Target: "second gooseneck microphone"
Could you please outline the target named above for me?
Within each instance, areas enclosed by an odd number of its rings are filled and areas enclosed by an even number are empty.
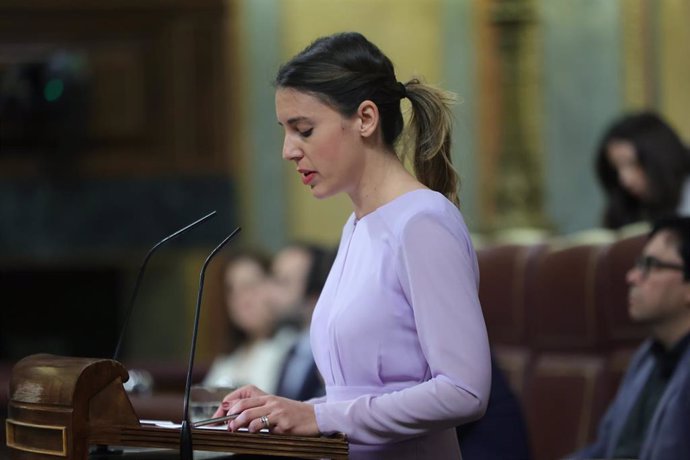
[[[182,423],[180,435],[180,460],[193,460],[193,450],[191,430],[191,423],[189,419],[189,405],[192,375],[195,353],[199,324],[201,305],[205,274],[206,269],[211,259],[234,237],[242,230],[239,226],[233,231],[208,255],[200,271],[200,275],[198,292],[191,344],[189,363],[187,373],[184,400]]]
[[[201,218],[169,235],[154,245],[148,252],[140,268],[125,316],[123,324],[117,344],[112,359],[117,361],[119,357],[123,340],[128,323],[133,310],[134,303],[137,296],[140,284],[143,277],[143,274],[149,260],[153,254],[161,245],[174,238],[199,225],[208,219],[214,216],[218,212],[214,210]]]

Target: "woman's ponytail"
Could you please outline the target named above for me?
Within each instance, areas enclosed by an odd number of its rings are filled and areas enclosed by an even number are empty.
[[[451,154],[451,138],[453,119],[451,107],[455,102],[455,96],[451,93],[425,84],[414,78],[405,84],[405,95],[410,101],[412,108],[412,114],[410,120],[410,126],[414,148],[413,161],[416,176],[426,186],[443,194],[455,204],[459,205],[458,193],[459,177],[452,165]]]

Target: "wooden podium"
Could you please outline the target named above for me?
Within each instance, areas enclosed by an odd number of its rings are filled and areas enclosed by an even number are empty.
[[[64,357],[46,354],[37,354],[24,358],[13,367],[10,383],[10,398],[6,423],[6,441],[12,460],[88,460],[89,446],[101,445],[179,449],[180,429],[141,424],[122,385],[129,378],[126,370],[117,360]],[[296,457],[310,459],[328,458],[337,460],[348,459],[348,445],[344,436],[324,437],[304,437],[283,435],[242,433],[200,428],[192,429],[193,446],[195,450]]]

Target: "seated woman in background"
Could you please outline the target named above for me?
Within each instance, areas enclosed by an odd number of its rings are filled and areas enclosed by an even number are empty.
[[[608,128],[599,144],[596,161],[597,175],[606,195],[606,207],[603,220],[604,227],[615,229],[631,223],[653,220],[662,216],[676,213],[685,215],[690,214],[690,153],[674,130],[659,116],[649,111],[625,116],[616,121]]]
[[[282,363],[288,350],[296,339],[296,332],[286,329],[276,330],[276,319],[266,294],[266,289],[269,278],[269,259],[256,252],[240,252],[230,257],[226,263],[223,276],[225,295],[225,303],[231,327],[239,338],[238,345],[230,354],[216,358],[204,380],[204,385],[222,387],[235,387],[247,384],[252,384],[275,391]]]

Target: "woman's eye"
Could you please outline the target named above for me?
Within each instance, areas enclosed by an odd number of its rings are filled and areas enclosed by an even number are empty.
[[[303,137],[308,137],[312,134],[313,130],[313,128],[310,128],[310,129],[303,131],[299,131],[299,134]]]

